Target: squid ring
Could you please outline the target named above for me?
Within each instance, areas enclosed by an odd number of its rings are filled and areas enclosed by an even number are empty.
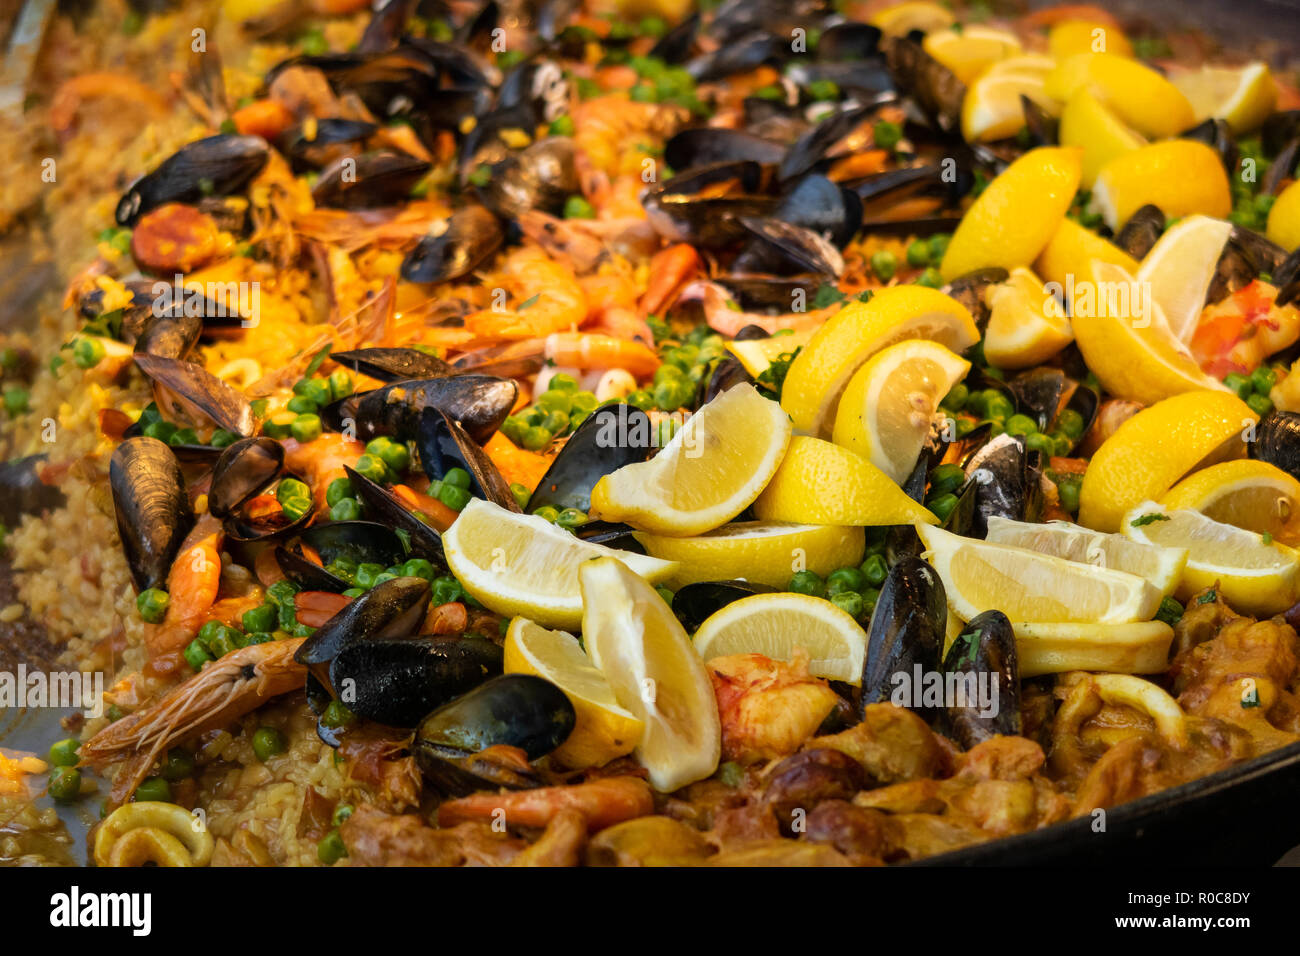
[[[159,838],[157,834],[168,837],[185,852],[189,862],[185,864],[171,863],[166,865],[207,866],[214,850],[214,840],[205,827],[196,824],[196,817],[178,805],[157,801],[127,803],[114,811],[100,826],[95,838],[94,857],[98,866],[120,865],[112,862],[117,852],[116,845],[136,830],[153,830],[155,834],[144,837],[133,837],[122,851],[123,858],[158,859],[147,854],[154,852],[167,856],[175,855],[175,847]]]

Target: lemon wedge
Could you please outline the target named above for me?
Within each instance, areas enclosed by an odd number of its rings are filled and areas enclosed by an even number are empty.
[[[931,0],[911,0],[878,10],[871,18],[869,23],[880,28],[886,36],[903,36],[915,30],[926,33],[951,27],[954,22],[954,16],[951,10],[942,5]]]
[[[961,303],[939,291],[921,286],[909,285],[880,289],[868,302],[851,302],[824,323],[791,363],[784,382],[781,403],[797,429],[808,436],[828,437],[840,397],[851,376],[866,360],[889,345],[907,339],[924,339],[936,342],[958,353],[979,341],[979,334],[970,312]]]
[[[1066,58],[1046,77],[1045,92],[1057,100],[1067,101],[1081,89],[1089,89],[1129,127],[1150,138],[1160,139],[1174,136],[1196,124],[1194,111],[1186,96],[1159,72],[1133,59],[1114,52],[1084,52]]]
[[[551,627],[576,627],[583,617],[578,575],[579,566],[593,558],[617,555],[635,572],[657,582],[675,571],[674,563],[585,542],[541,517],[518,514],[478,498],[472,499],[442,538],[449,567],[468,593],[489,609],[504,615],[529,617]]]
[[[1022,266],[1011,270],[1007,281],[989,288],[986,299],[991,311],[984,338],[984,354],[989,364],[999,368],[1018,369],[1039,365],[1058,353],[1073,341],[1074,336],[1062,305],[1034,273]]]
[[[1104,165],[1119,156],[1145,145],[1146,139],[1128,127],[1092,93],[1086,87],[1079,90],[1069,99],[1061,113],[1059,140],[1062,145],[1079,147],[1083,149],[1081,184],[1090,190]]]
[[[1167,509],[1153,501],[1144,501],[1124,515],[1121,523],[1124,534],[1139,542],[1188,549],[1189,555],[1177,596],[1184,601],[1205,588],[1215,587],[1229,606],[1240,613],[1266,617],[1281,613],[1295,603],[1300,560],[1295,552],[1254,532],[1219,522],[1191,509]]]
[[[840,526],[880,526],[918,522],[937,523],[937,518],[909,496],[886,474],[864,458],[833,443],[805,436],[795,436],[775,476],[754,504],[755,515],[762,521],[781,521]]]
[[[1193,215],[1182,219],[1163,233],[1144,259],[1136,275],[1138,282],[1147,284],[1155,302],[1160,305],[1170,330],[1180,342],[1189,346],[1201,315],[1209,286],[1214,277],[1219,259],[1232,231],[1231,223],[1201,215]]]
[[[584,604],[582,631],[588,654],[607,681],[619,705],[642,721],[644,728],[634,754],[646,768],[651,784],[664,794],[711,775],[717,768],[721,750],[721,730],[716,699],[708,672],[680,623],[654,589],[617,558],[602,558],[581,565],[580,582]]]
[[[1258,420],[1258,415],[1235,395],[1226,391],[1192,391],[1162,400],[1130,417],[1105,441],[1091,459],[1080,489],[1079,523],[1098,531],[1119,532],[1122,515],[1141,500],[1162,496],[1178,480],[1202,462],[1217,461],[1239,456],[1244,446],[1244,432]]]
[[[627,522],[640,529],[662,534],[695,535],[721,526],[749,506],[772,477],[785,452],[791,433],[790,421],[779,405],[765,398],[750,384],[740,384],[722,393],[694,414],[663,449],[648,461],[625,466],[599,479],[591,494],[592,515],[606,520]]]
[[[1034,271],[1046,282],[1053,282],[1066,300],[1067,306],[1071,304],[1073,287],[1078,278],[1089,274],[1093,259],[1121,267],[1132,276],[1140,269],[1139,263],[1116,245],[1069,218],[1062,220],[1057,230],[1034,264]]]
[[[808,342],[813,333],[809,330],[776,335],[761,339],[733,340],[727,342],[725,346],[728,351],[739,360],[749,375],[755,379],[770,367],[771,363],[783,355],[793,353]]]
[[[951,28],[928,33],[923,42],[924,50],[949,69],[964,83],[968,84],[993,64],[1018,54],[1022,45],[1016,35],[1005,30],[979,25],[965,25],[960,30]]]
[[[917,530],[927,550],[923,555],[943,581],[948,603],[958,616],[968,621],[984,610],[999,609],[1013,621],[1116,624],[1151,619],[1163,598],[1159,590],[1138,576],[1121,571],[1076,563],[1023,548],[963,537],[930,526],[918,525]]]
[[[1221,67],[1205,66],[1197,70],[1182,70],[1171,75],[1171,82],[1188,98],[1197,121],[1213,118],[1223,118],[1236,134],[1240,135],[1258,128],[1276,108],[1278,96],[1277,85],[1266,62],[1256,61],[1243,67]]]
[[[677,570],[663,582],[673,590],[694,582],[743,579],[781,589],[785,589],[796,570],[811,570],[824,577],[838,568],[861,563],[865,548],[865,533],[862,528],[749,521],[733,522],[699,536],[679,537],[636,532],[634,536],[652,556],[677,563]]]
[[[1168,656],[1174,633],[1169,625],[1160,621],[1141,621],[1121,624],[1067,623],[1012,623],[1017,649],[1018,670],[1022,678],[1073,671],[1105,672],[1131,674],[1162,673],[1168,669]]]
[[[969,363],[938,343],[921,340],[910,340],[897,343],[879,352],[864,364],[851,379],[838,406],[832,441],[868,459],[901,486],[914,468],[941,400],[969,372]]]
[[[1089,209],[1101,215],[1109,227],[1117,233],[1137,209],[1146,204],[1155,204],[1169,217],[1182,217],[1198,213],[1224,220],[1232,210],[1232,201],[1227,175],[1218,156],[1211,147],[1193,140],[1170,140],[1154,143],[1122,153],[1101,167],[1093,187]]]
[[[1300,542],[1300,481],[1270,463],[1251,459],[1240,459],[1209,466],[1193,473],[1172,488],[1160,498],[1160,504],[1167,509],[1191,508],[1214,520],[1270,536],[1277,541],[1290,547]]]
[[[985,541],[1025,548],[1079,563],[1122,571],[1142,577],[1166,595],[1172,594],[1178,585],[1188,555],[1185,549],[1141,545],[1118,533],[1102,533],[1065,521],[1051,521],[1044,523],[1023,522],[998,516],[990,516],[987,520],[988,531]]]
[[[1130,58],[1133,54],[1131,43],[1120,29],[1109,24],[1083,19],[1068,19],[1057,23],[1050,31],[1048,37],[1048,49],[1051,57],[1059,61],[1079,53],[1109,53]]]
[[[576,717],[575,727],[566,741],[550,755],[564,766],[575,769],[601,765],[633,751],[645,727],[641,720],[618,704],[608,683],[584,652],[577,638],[565,632],[549,630],[526,618],[516,617],[510,623],[504,646],[504,672],[528,674],[544,678],[559,687],[574,706]]]
[[[1045,93],[1045,80],[1055,66],[1055,60],[1039,55],[1024,55],[1003,59],[990,66],[970,82],[963,99],[961,114],[962,133],[967,142],[987,142],[1013,137],[1026,123],[1021,96],[1027,97],[1049,114],[1056,117],[1060,111],[1060,104]]]
[[[1300,244],[1300,181],[1290,184],[1278,195],[1269,213],[1266,229],[1267,238],[1288,251],[1293,253]]]
[[[728,604],[705,620],[693,639],[697,651],[704,660],[735,654],[757,653],[773,659],[790,661],[796,648],[802,648],[810,657],[808,672],[815,676],[860,685],[868,635],[853,617],[827,600],[802,594],[777,593],[753,595]]]

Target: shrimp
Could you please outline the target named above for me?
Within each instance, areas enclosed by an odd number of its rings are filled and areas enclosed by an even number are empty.
[[[696,249],[688,243],[680,243],[669,247],[656,254],[650,262],[648,284],[640,302],[640,309],[643,314],[659,314],[666,310],[680,293],[683,287],[696,278],[704,268]]]
[[[180,650],[194,638],[202,624],[208,619],[219,592],[221,575],[220,550],[224,537],[221,523],[212,515],[203,515],[197,522],[182,544],[181,550],[169,571],[167,590],[171,598],[163,622],[146,633],[145,641],[152,659]]]
[[[1221,302],[1205,307],[1190,343],[1192,353],[1205,372],[1220,378],[1231,372],[1249,374],[1269,357],[1300,340],[1300,311],[1291,306],[1278,307],[1275,302],[1278,290],[1268,283],[1256,279]]]
[[[92,72],[79,75],[66,81],[56,91],[50,107],[50,123],[56,131],[64,135],[70,130],[84,101],[104,97],[113,97],[143,106],[155,118],[161,118],[167,111],[167,101],[152,87],[132,77],[117,72]]]
[[[177,686],[154,703],[107,726],[80,748],[81,763],[99,768],[118,761],[127,761],[113,785],[109,801],[116,806],[126,801],[146,775],[160,753],[181,740],[224,725],[260,707],[272,698],[304,687],[307,670],[293,658],[304,637],[251,645],[228,654]]]
[[[586,273],[595,268],[606,256],[606,250],[601,240],[579,225],[580,220],[563,220],[537,210],[527,210],[520,214],[517,222],[524,235],[541,247],[555,259],[568,259],[577,273]]]
[[[782,330],[811,331],[819,327],[838,310],[838,306],[804,312],[794,312],[776,316],[742,312],[724,287],[702,280],[693,283],[681,292],[681,298],[687,300],[701,300],[706,320],[711,328],[729,338],[733,338],[745,327],[751,325],[760,327],[770,335]]]
[[[658,355],[650,348],[640,342],[599,333],[581,332],[554,332],[546,338],[545,356],[556,364],[584,369],[623,368],[639,378],[652,375],[660,365]]]
[[[594,832],[617,823],[654,813],[654,798],[649,786],[643,779],[627,776],[616,776],[573,785],[548,787],[504,793],[483,792],[442,803],[437,809],[438,826],[449,827],[463,822],[494,819],[501,811],[508,826],[544,827],[559,814],[567,810],[575,810],[585,816],[588,832]]]
[[[572,269],[553,260],[542,250],[525,246],[509,256],[502,277],[507,288],[521,304],[513,310],[483,309],[466,317],[465,327],[481,338],[492,339],[512,339],[529,338],[576,327],[587,317],[586,299]]]
[[[306,477],[318,504],[324,505],[329,484],[338,477],[345,477],[344,466],[352,467],[364,452],[364,445],[341,434],[327,433],[307,443],[301,443],[291,438],[283,440],[287,470]]]

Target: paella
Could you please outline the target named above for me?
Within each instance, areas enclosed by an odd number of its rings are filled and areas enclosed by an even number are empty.
[[[0,336],[5,662],[4,707],[72,707],[63,690],[90,687],[42,748],[0,750],[0,863],[61,864],[79,856],[47,800],[88,817],[85,857],[98,866],[875,866],[916,861],[1086,817],[1103,832],[1107,810],[1300,744],[1300,185],[1300,93],[1294,64],[1267,39],[1235,52],[1204,31],[1118,18],[1103,6],[732,0],[309,0],[27,3],[11,29],[2,109],[8,169],[0,215],[7,270]]]

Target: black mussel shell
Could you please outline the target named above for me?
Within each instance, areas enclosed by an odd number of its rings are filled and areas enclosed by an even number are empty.
[[[764,217],[772,214],[777,202],[774,198],[765,196],[742,196],[702,198],[681,193],[651,192],[644,197],[643,204],[652,227],[664,238],[674,242],[689,242],[703,249],[724,249],[749,235],[739,221],[740,216]]]
[[[164,386],[187,406],[204,414],[223,429],[246,437],[252,434],[254,427],[254,417],[250,403],[244,395],[196,363],[138,352],[133,359],[143,373],[156,383]]]
[[[280,442],[264,436],[239,439],[222,450],[213,468],[208,499],[208,510],[217,518],[224,519],[250,498],[257,494],[279,476],[284,460],[284,449]]]
[[[810,174],[797,181],[783,197],[773,214],[774,218],[808,229],[831,240],[835,245],[842,248],[854,237],[862,220],[862,203],[857,193],[847,189],[819,174]]]
[[[888,526],[885,536],[885,553],[887,561],[891,566],[907,558],[917,558],[925,549],[913,525],[909,524]],[[910,498],[919,503],[924,504],[930,466],[929,458],[924,452],[901,487]]]
[[[511,379],[475,374],[464,374],[447,377],[399,382],[352,397],[349,403],[359,439],[367,441],[379,435],[395,436],[407,440],[418,440],[421,414],[425,408],[438,408],[463,428],[475,442],[484,443],[497,431],[515,403],[518,387]]]
[[[416,442],[422,468],[431,479],[441,480],[451,468],[459,467],[467,471],[471,478],[470,492],[475,496],[483,498],[519,514],[520,508],[507,482],[491,459],[469,435],[441,409],[430,407],[423,411]]]
[[[749,72],[766,63],[782,62],[790,52],[789,41],[763,30],[756,30],[727,45],[721,46],[711,52],[694,57],[685,64],[685,68],[699,84],[722,79],[737,73]]]
[[[428,751],[438,756],[473,754],[494,746],[511,746],[523,750],[530,761],[539,759],[563,744],[572,731],[576,721],[575,711],[567,696],[551,682],[533,675],[511,674],[493,678],[436,709],[420,722],[414,740],[415,752]]]
[[[744,131],[710,127],[692,127],[680,131],[668,140],[664,148],[664,160],[680,175],[697,168],[739,161],[747,161],[763,165],[775,165],[781,161],[787,151],[784,145]]]
[[[311,523],[315,515],[315,500],[311,499],[311,507],[291,522],[279,507],[267,514],[251,515],[243,505],[235,508],[225,519],[224,526],[228,540],[244,544],[286,538],[301,531]],[[266,494],[275,495],[279,482],[276,487],[265,488]],[[292,478],[301,481],[298,476],[284,475],[281,480]]]
[[[882,34],[880,28],[870,24],[852,21],[842,21],[823,31],[817,45],[817,54],[819,58],[827,60],[856,60],[876,55],[879,51]]]
[[[910,96],[939,130],[949,132],[959,129],[962,103],[965,95],[965,86],[952,71],[928,54],[919,43],[908,37],[890,37],[882,41],[882,48],[898,89]]]
[[[727,275],[717,277],[717,283],[727,289],[745,311],[774,310],[781,313],[794,311],[794,307],[801,294],[805,303],[812,301],[825,279],[818,276],[789,277]],[[768,333],[759,326],[746,326],[752,330],[747,337],[768,337]],[[747,330],[743,329],[734,337],[743,340]]]
[[[370,563],[391,567],[404,559],[405,552],[401,540],[392,528],[377,521],[333,521],[315,525],[303,532],[300,539],[315,551],[326,566],[342,558],[355,564]]]
[[[395,205],[405,201],[416,184],[431,168],[429,163],[404,153],[382,150],[338,159],[323,170],[312,191],[313,198],[319,206],[348,210],[369,209]]]
[[[773,218],[766,219],[741,215],[737,218],[752,237],[751,243],[736,260],[737,270],[803,274],[814,273],[836,278],[845,270],[843,257],[832,242],[812,230]]]
[[[1238,150],[1231,129],[1224,119],[1210,118],[1178,135],[1180,139],[1191,139],[1204,143],[1216,151],[1226,171],[1230,177],[1237,173]]]
[[[134,351],[175,359],[184,359],[198,342],[203,329],[203,320],[200,316],[187,313],[186,309],[174,307],[158,315],[150,313],[134,343]]]
[[[740,361],[733,356],[729,356],[719,362],[700,391],[698,408],[705,405],[723,392],[736,385],[746,383],[755,385],[755,381]]]
[[[429,379],[457,374],[454,367],[437,357],[413,348],[381,348],[375,347],[329,354],[331,360],[352,370],[388,383],[416,379]]]
[[[777,589],[760,583],[743,580],[697,582],[685,585],[675,592],[672,603],[672,611],[688,633],[693,634],[714,613],[732,602],[758,594],[773,592]]]
[[[813,84],[828,81],[835,83],[840,90],[869,97],[878,97],[895,92],[895,82],[882,56],[874,56],[862,60],[854,61],[826,61],[802,62],[788,67],[785,74],[790,81],[805,90]]]
[[[442,639],[366,640],[351,643],[340,651],[329,666],[330,682],[345,704],[359,716],[393,727],[414,728],[431,711],[500,673],[502,668],[502,648],[485,638],[455,637]]]
[[[180,466],[170,447],[155,438],[139,436],[126,439],[114,451],[110,460],[110,484],[113,496],[120,539],[137,591],[166,587],[168,573],[194,518]]]
[[[488,185],[477,190],[484,205],[503,218],[516,219],[525,212],[532,210],[553,214],[561,212],[567,199],[581,191],[575,164],[573,140],[563,137],[550,137],[532,144],[521,152],[509,154],[495,165]]]
[[[945,591],[937,573],[919,557],[909,557],[892,566],[881,589],[868,629],[868,642],[861,688],[861,705],[889,701],[903,679],[914,683],[917,667],[924,674],[937,672],[945,636],[947,611]],[[909,701],[904,705],[928,718],[935,716],[930,708]]]
[[[1165,214],[1156,205],[1146,204],[1135,211],[1125,224],[1116,237],[1116,244],[1134,258],[1140,260],[1145,257],[1164,232],[1166,220]]]
[[[294,655],[296,661],[307,666],[322,684],[332,688],[338,687],[328,681],[329,674],[327,665],[345,649],[359,643],[383,641],[415,634],[423,624],[431,596],[431,589],[428,582],[416,577],[399,577],[382,582],[356,598],[307,638]]]
[[[979,614],[966,624],[954,641],[943,661],[946,687],[954,687],[954,698],[946,701],[946,726],[953,738],[966,750],[997,735],[1018,735],[1022,731],[1019,701],[1019,676],[1015,636],[1010,621],[1001,611],[989,610]],[[955,681],[951,675],[961,675],[961,682]]]
[[[698,11],[675,26],[658,39],[650,51],[649,56],[661,60],[667,64],[679,64],[687,60],[700,28],[701,19]]]
[[[986,293],[989,288],[1006,281],[1009,277],[1008,271],[1000,267],[989,267],[959,276],[946,285],[943,291],[966,307],[971,313],[979,327],[983,328],[990,316],[990,310],[986,302]]]
[[[457,211],[447,220],[445,229],[440,234],[424,236],[404,259],[400,269],[402,278],[410,282],[431,283],[452,281],[468,275],[499,249],[504,240],[505,234],[497,217],[481,205],[471,204]],[[424,375],[410,375],[418,378],[429,377]]]
[[[783,182],[795,179],[808,172],[827,158],[827,153],[835,144],[868,119],[873,111],[872,107],[865,106],[834,113],[802,136],[787,151],[779,166],[778,178]]]
[[[965,468],[968,479],[976,486],[976,508],[971,530],[972,537],[984,538],[987,532],[987,517],[1000,516],[1020,521],[1033,520],[1039,504],[1036,476],[1032,472],[1029,459],[1023,440],[1011,435],[1003,434],[995,437],[972,455]]]
[[[622,403],[595,409],[567,440],[534,491],[525,509],[529,515],[539,508],[548,505],[560,510],[571,508],[585,512],[589,511],[591,490],[600,478],[628,464],[644,461],[654,453],[653,428],[647,414],[633,406]]]
[[[340,118],[325,118],[314,120],[310,138],[304,124],[297,124],[284,132],[277,140],[277,146],[297,170],[327,165],[332,155],[328,148],[346,144],[361,143],[376,133],[378,128],[375,124],[363,121]]]
[[[166,203],[194,203],[207,196],[221,196],[239,191],[262,170],[268,160],[270,151],[266,142],[259,137],[228,134],[219,134],[185,145],[152,171],[135,182],[122,197],[116,208],[116,221],[121,225],[133,226],[140,216]]]
[[[321,566],[309,560],[296,550],[290,550],[283,546],[277,546],[274,553],[278,565],[286,578],[302,590],[341,593],[353,587],[351,583],[327,571]]]
[[[1020,98],[1026,124],[1026,128],[1034,144],[1040,146],[1053,146],[1058,143],[1059,125],[1059,119],[1051,115],[1032,99],[1022,94]]]
[[[1247,443],[1250,457],[1272,464],[1300,480],[1300,413],[1279,410],[1271,413],[1257,424],[1255,441]]]
[[[410,556],[427,559],[440,569],[446,569],[447,565],[440,533],[409,510],[396,495],[377,483],[345,466],[345,471],[355,494],[362,503],[368,514],[379,522],[405,534],[409,542]]]

